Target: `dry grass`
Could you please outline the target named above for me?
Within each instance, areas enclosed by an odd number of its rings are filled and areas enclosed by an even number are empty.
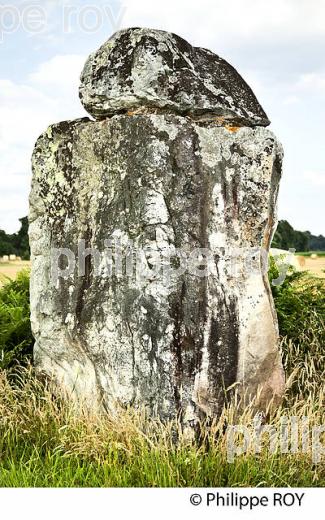
[[[4,284],[7,278],[12,279],[12,280],[16,278],[17,274],[21,271],[25,269],[29,269],[30,267],[30,261],[11,261],[13,262],[1,263],[0,261],[0,287]]]
[[[311,445],[309,439],[309,452],[292,454],[270,453],[268,446],[268,435],[263,436],[261,453],[256,454],[252,448],[242,455],[235,458],[233,463],[228,462],[228,439],[225,425],[243,425],[252,429],[256,412],[252,404],[239,414],[235,401],[223,411],[222,416],[210,426],[201,425],[200,442],[190,439],[175,420],[165,425],[157,419],[149,419],[145,410],[119,410],[115,417],[104,414],[94,414],[79,406],[78,411],[66,400],[54,395],[51,388],[36,379],[31,369],[22,369],[9,381],[6,372],[0,372],[0,486],[160,486],[309,486],[325,484],[325,463],[313,464]],[[291,397],[290,388],[283,406],[271,411],[267,422],[279,431],[282,417],[296,416],[300,420],[307,416],[311,426],[324,424],[324,382],[320,385],[310,383],[314,374],[306,373],[307,367],[299,365],[287,380],[290,387],[299,380],[301,385],[306,378],[310,381],[308,398]]]
[[[322,278],[325,278],[325,258],[323,255],[322,257],[318,257],[314,259],[309,257],[305,257],[305,264],[302,270],[306,270],[315,275]]]

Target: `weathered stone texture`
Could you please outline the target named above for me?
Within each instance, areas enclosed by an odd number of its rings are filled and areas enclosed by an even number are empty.
[[[224,60],[208,50],[194,47],[178,36],[163,31],[137,28],[119,31],[96,52],[89,57],[81,77],[80,98],[87,111],[98,120],[114,114],[136,109],[155,108],[167,110],[199,118],[216,120],[221,124],[237,124],[248,126],[267,126],[270,122],[251,89],[234,68]]]
[[[84,119],[52,125],[38,140],[33,154],[33,181],[30,199],[30,235],[32,255],[31,304],[32,325],[36,340],[35,357],[37,365],[76,397],[113,411],[115,404],[145,406],[165,419],[180,415],[184,424],[192,424],[203,417],[218,415],[225,401],[225,390],[234,385],[251,398],[260,390],[262,402],[283,392],[283,373],[278,350],[278,333],[273,303],[266,275],[262,270],[261,248],[268,250],[275,223],[276,202],[282,162],[282,149],[272,132],[262,127],[220,127],[220,120],[205,122],[179,114],[186,109],[200,115],[205,109],[242,122],[263,124],[265,114],[242,79],[238,91],[229,76],[231,67],[208,51],[195,50],[176,36],[158,32],[166,47],[157,45],[157,31],[132,30],[119,33],[88,62],[83,76],[82,95],[91,112],[101,117],[135,105],[146,106],[146,113],[129,115],[120,113],[99,121]],[[189,254],[196,249],[210,249],[209,275],[204,277],[188,271],[176,277],[177,261],[167,283],[161,271],[157,272],[149,252],[143,260],[147,276],[109,276],[105,240],[117,238],[125,245],[130,238],[136,250],[145,249],[174,256],[177,249]],[[170,62],[173,51],[189,65],[168,75],[181,89],[176,103],[167,85],[155,90],[149,73],[147,91],[167,109],[164,113],[150,113],[149,96],[130,97],[138,62],[143,64],[149,48],[160,66],[152,69],[158,74]],[[79,240],[84,240],[85,247],[99,250],[99,258],[89,255],[84,258],[85,275],[78,276],[77,264],[67,279],[52,280],[51,255],[52,248],[69,248],[77,258]],[[203,95],[200,87],[213,77],[216,83],[221,79],[220,66],[224,72],[224,88],[232,98],[232,109],[228,113],[213,89]],[[193,89],[193,97],[186,98],[183,75],[189,71],[200,71],[203,76]],[[124,56],[115,42],[125,39]],[[129,77],[124,97],[121,82]],[[190,58],[196,63],[194,68],[188,64]],[[255,269],[247,267],[249,257]],[[66,268],[62,256],[59,267]],[[205,56],[212,57],[204,65]],[[92,91],[88,89],[92,77]]]
[[[44,370],[64,379],[66,385],[82,395],[89,391],[89,398],[103,398],[109,408],[116,398],[123,404],[135,403],[157,407],[162,416],[173,416],[178,409],[192,420],[202,412],[217,413],[223,400],[223,390],[237,381],[266,384],[268,391],[277,390],[282,371],[278,357],[276,327],[266,281],[259,270],[251,275],[244,267],[245,255],[269,240],[280,171],[281,151],[272,133],[262,128],[242,128],[235,132],[216,127],[205,128],[177,115],[132,116],[117,116],[102,122],[83,121],[53,125],[39,140],[34,151],[34,179],[31,200],[31,238],[34,261],[32,284],[32,317],[37,342],[35,351],[37,361]],[[105,263],[98,277],[93,276],[91,264],[87,276],[79,278],[76,271],[68,280],[60,280],[56,288],[52,287],[50,276],[50,247],[69,248],[76,253],[79,238],[86,240],[86,246],[104,251],[104,240],[114,235],[132,238],[137,247],[150,246],[155,250],[179,248],[189,252],[196,248],[211,248],[215,264],[208,278],[198,278],[187,273],[166,287],[162,277],[156,276],[143,281],[105,278]],[[231,261],[235,259],[238,271],[231,273]]]

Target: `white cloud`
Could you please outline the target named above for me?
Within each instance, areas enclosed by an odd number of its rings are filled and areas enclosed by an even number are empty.
[[[321,91],[325,93],[325,73],[307,73],[309,74],[305,74],[301,75],[296,85],[296,89],[299,90],[306,90]]]
[[[317,171],[313,170],[315,171],[305,171],[303,175],[305,180],[310,184],[314,186],[323,187],[325,187],[325,170],[323,171]]]
[[[53,122],[85,116],[85,114],[78,97],[79,76],[84,62],[84,57],[77,55],[55,56],[49,61],[40,65],[35,71],[31,73],[24,84],[18,84],[9,80],[0,80],[0,191],[1,195],[0,218],[0,227],[12,232],[16,231],[19,226],[18,219],[27,213],[27,194],[29,189],[31,174],[30,159],[35,142],[39,135]]]
[[[138,25],[172,30],[188,37],[195,43],[205,45],[209,42],[227,44],[235,41],[237,45],[250,41],[254,43],[258,40],[259,45],[263,42],[268,42],[275,46],[283,42],[294,41],[312,37],[314,39],[325,34],[325,2],[321,0],[265,0],[202,0],[198,2],[188,2],[188,0],[166,0],[160,3],[149,0],[123,0],[123,4],[127,7],[123,22],[124,27]]]
[[[50,93],[56,97],[63,94],[65,95],[73,93],[77,95],[78,91],[80,74],[86,60],[86,56],[76,55],[64,55],[60,56],[56,56],[47,62],[40,64],[37,70],[31,73],[28,78],[28,83],[42,90],[42,92],[50,90]]]
[[[290,105],[294,105],[301,102],[299,101],[301,101],[299,97],[295,95],[287,95],[283,100],[283,105],[287,105],[286,106]]]

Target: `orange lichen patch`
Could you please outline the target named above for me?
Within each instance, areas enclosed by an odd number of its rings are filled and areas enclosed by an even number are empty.
[[[147,112],[146,108],[144,107],[138,107],[140,108],[136,108],[128,110],[127,113],[128,116],[131,116],[139,114],[143,114]]]
[[[225,128],[229,131],[233,133],[237,132],[237,131],[241,128],[237,126],[233,126],[225,125]]]

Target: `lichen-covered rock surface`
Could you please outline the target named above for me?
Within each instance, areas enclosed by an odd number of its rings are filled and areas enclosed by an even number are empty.
[[[76,398],[112,411],[119,405],[145,406],[165,419],[179,416],[184,424],[195,424],[197,420],[218,415],[225,401],[227,388],[236,388],[251,399],[259,393],[261,403],[267,403],[273,396],[280,397],[283,391],[283,371],[279,356],[277,323],[262,256],[263,249],[268,250],[275,223],[276,202],[281,169],[282,149],[272,132],[262,127],[220,127],[218,122],[201,122],[176,113],[116,114],[99,122],[84,119],[52,125],[38,140],[33,154],[33,181],[30,199],[30,237],[32,254],[31,307],[32,326],[36,340],[35,363]],[[197,254],[201,261],[208,250],[205,274],[201,269],[182,268],[182,258]],[[112,242],[124,251],[123,266],[118,265],[117,257],[108,255]],[[128,75],[133,74],[127,62],[132,49],[125,57]],[[164,34],[169,46],[176,36]],[[131,43],[136,32],[124,33]],[[126,263],[137,266],[126,274]],[[165,259],[157,270],[156,258]],[[156,52],[167,59],[162,47]],[[80,244],[87,250],[81,253]],[[104,78],[109,68],[104,67]]]
[[[224,60],[209,50],[193,47],[177,35],[157,30],[135,28],[117,32],[96,52],[89,57],[81,77],[80,98],[86,109],[91,115],[98,119],[121,112],[132,110],[143,110],[147,107],[174,111],[180,114],[186,114],[199,118],[216,120],[221,124],[226,123],[247,126],[267,126],[270,122],[251,89],[234,68]]]

